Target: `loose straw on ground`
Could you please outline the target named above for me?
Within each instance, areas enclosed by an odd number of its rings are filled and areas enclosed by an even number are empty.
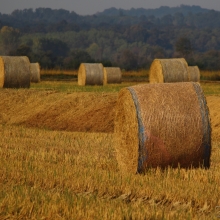
[[[200,80],[200,71],[198,67],[199,66],[190,66],[188,67],[189,77],[189,81],[195,82],[199,82]]]
[[[169,166],[174,167],[181,167],[185,168],[205,166],[207,169],[210,165],[211,143],[211,131],[209,113],[205,98],[202,89],[198,83],[188,82],[183,83],[168,83],[146,84],[125,88],[120,91],[116,108],[115,129],[116,142],[115,144],[117,159],[121,172],[139,173],[143,173],[149,168],[159,167],[164,168]]]
[[[121,83],[122,74],[120,68],[118,67],[105,67],[104,70],[104,85],[109,84],[114,84]]]
[[[78,71],[78,85],[84,86],[87,85],[103,85],[104,74],[103,65],[100,63],[81,63],[81,64]]]
[[[30,86],[30,62],[27,56],[1,56],[0,59],[0,87],[7,88],[29,88]]]
[[[40,67],[39,63],[30,63],[31,78],[31,82],[35,83],[39,83],[40,81]]]
[[[149,82],[152,83],[158,83],[177,82],[187,82],[189,81],[188,76],[188,65],[185,59],[183,58],[174,58],[172,59],[155,59],[152,63],[150,69],[149,78]]]

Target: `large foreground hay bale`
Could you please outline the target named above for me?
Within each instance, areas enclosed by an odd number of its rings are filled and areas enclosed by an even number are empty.
[[[88,85],[103,85],[103,80],[104,76],[103,65],[100,63],[81,63],[81,64],[78,71],[78,85],[83,85],[81,86]]]
[[[146,84],[125,88],[120,91],[116,108],[115,127],[115,133],[116,141],[115,145],[117,158],[120,169],[124,172],[140,173],[151,167],[159,167],[164,168],[169,166],[174,167],[181,167],[185,168],[205,166],[207,169],[210,165],[211,143],[211,131],[209,113],[205,98],[202,89],[198,83],[184,82],[186,83]]]
[[[122,74],[120,68],[118,67],[105,67],[104,70],[104,85],[108,84],[112,84],[121,83]]]
[[[29,88],[30,86],[30,62],[27,56],[1,56],[0,59],[0,87],[7,88]]]
[[[149,82],[152,83],[158,83],[177,82],[187,82],[189,81],[188,76],[188,65],[185,59],[183,58],[174,58],[172,59],[155,59],[152,63],[150,69],[149,78]]]
[[[35,83],[39,83],[40,81],[40,67],[39,63],[30,63],[31,80],[31,82]]]
[[[188,69],[189,77],[189,81],[194,82],[199,82],[200,80],[200,71],[198,67],[199,66],[189,66]]]

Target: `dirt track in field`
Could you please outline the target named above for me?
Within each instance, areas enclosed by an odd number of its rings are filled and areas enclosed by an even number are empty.
[[[93,92],[85,93],[63,93],[52,91],[28,90],[24,90],[2,89],[0,92],[0,124],[13,124],[24,125],[29,127],[48,128],[46,129],[86,132],[104,132],[108,133],[114,131],[114,108],[117,101],[117,93],[91,93]],[[208,96],[207,101],[210,113],[212,129],[212,136],[213,140],[220,139],[220,96]]]

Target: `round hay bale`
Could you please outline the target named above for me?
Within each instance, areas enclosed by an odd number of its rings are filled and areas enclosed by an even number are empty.
[[[122,74],[120,68],[118,67],[105,67],[104,70],[104,85],[109,84],[114,84],[121,83]]]
[[[189,77],[189,81],[194,82],[199,82],[200,80],[200,71],[198,67],[199,66],[189,66],[188,69]]]
[[[152,83],[158,83],[177,82],[187,82],[189,81],[188,76],[188,65],[185,59],[183,58],[174,58],[172,59],[155,59],[152,63],[150,68],[149,77],[149,82]]]
[[[78,85],[83,85],[81,86],[90,85],[103,85],[103,80],[104,76],[103,69],[103,65],[100,63],[81,63],[81,64],[78,71]]]
[[[29,88],[30,86],[30,62],[27,56],[0,56],[0,87],[7,88]]]
[[[203,92],[199,84],[192,82],[185,82],[181,83],[147,84],[129,87],[120,90],[116,107],[115,128],[115,136],[116,140],[115,145],[117,159],[121,172],[140,173],[144,173],[147,168],[154,168],[158,167],[165,168],[169,166],[186,168],[203,166],[207,169],[210,165],[211,143],[211,132],[209,112]]]
[[[35,83],[39,83],[40,81],[40,67],[39,63],[30,63],[31,80],[31,82]]]

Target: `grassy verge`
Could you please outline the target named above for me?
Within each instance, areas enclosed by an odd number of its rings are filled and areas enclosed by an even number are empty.
[[[203,80],[216,81],[220,81],[220,71],[203,71],[205,70],[201,71],[201,78],[200,76],[201,80]]]
[[[50,76],[55,75],[61,75],[59,74],[64,75],[77,76],[77,70],[67,70],[51,69],[41,69],[41,75],[52,75]]]
[[[34,84],[36,83],[31,84],[31,88],[33,89],[46,90],[56,90],[60,92],[117,92],[121,90],[122,88],[131,86],[143,83],[148,83],[144,81],[138,82],[124,82],[121,84],[114,84],[103,86],[78,86],[78,83],[76,82],[55,81],[43,81],[40,83]],[[204,91],[205,95],[219,95],[220,93],[220,83],[215,83],[201,82],[201,85]]]
[[[220,173],[219,169],[220,163],[220,142],[213,140],[211,160],[211,166],[210,170],[196,169],[189,170],[168,168],[165,172],[158,169],[151,169],[144,175],[124,175],[119,172],[114,150],[114,133],[92,133],[53,131],[42,129],[32,129],[20,126],[0,125],[0,219],[109,219],[207,219],[216,219],[216,206],[220,206]],[[43,81],[39,84],[31,84],[31,90],[55,90],[59,92],[99,92],[103,93],[110,92],[118,92],[121,88],[138,84],[135,82],[124,82],[118,85],[96,86],[78,86],[77,82],[67,81]],[[206,95],[220,95],[220,83],[200,83]],[[26,98],[21,95],[21,101]]]
[[[77,70],[52,70],[42,69],[41,72],[41,76],[42,80],[77,80],[77,74],[78,74]],[[133,71],[122,71],[122,75],[123,81],[134,81],[138,82],[143,81],[149,81],[149,70],[147,69],[141,69],[143,70]],[[220,81],[220,71],[201,70],[200,72],[201,80],[216,81]]]
[[[203,90],[205,95],[220,95],[220,83],[203,83],[202,81],[201,86]]]
[[[42,71],[41,69],[41,80],[44,81],[77,81],[77,74],[78,74],[77,70],[47,70],[43,69]],[[125,82],[148,82],[149,80],[149,70],[140,70],[138,71],[122,71],[122,80]]]
[[[50,69],[42,69],[41,72],[41,80],[44,81],[77,81],[77,70],[68,70]]]
[[[35,89],[50,90],[56,90],[62,92],[117,92],[122,88],[137,84],[137,82],[124,82],[120,84],[114,84],[102,86],[79,86],[77,82],[69,82],[45,81],[40,82],[42,83],[36,84],[31,84],[31,88]],[[143,82],[138,82],[141,83],[145,83]]]

